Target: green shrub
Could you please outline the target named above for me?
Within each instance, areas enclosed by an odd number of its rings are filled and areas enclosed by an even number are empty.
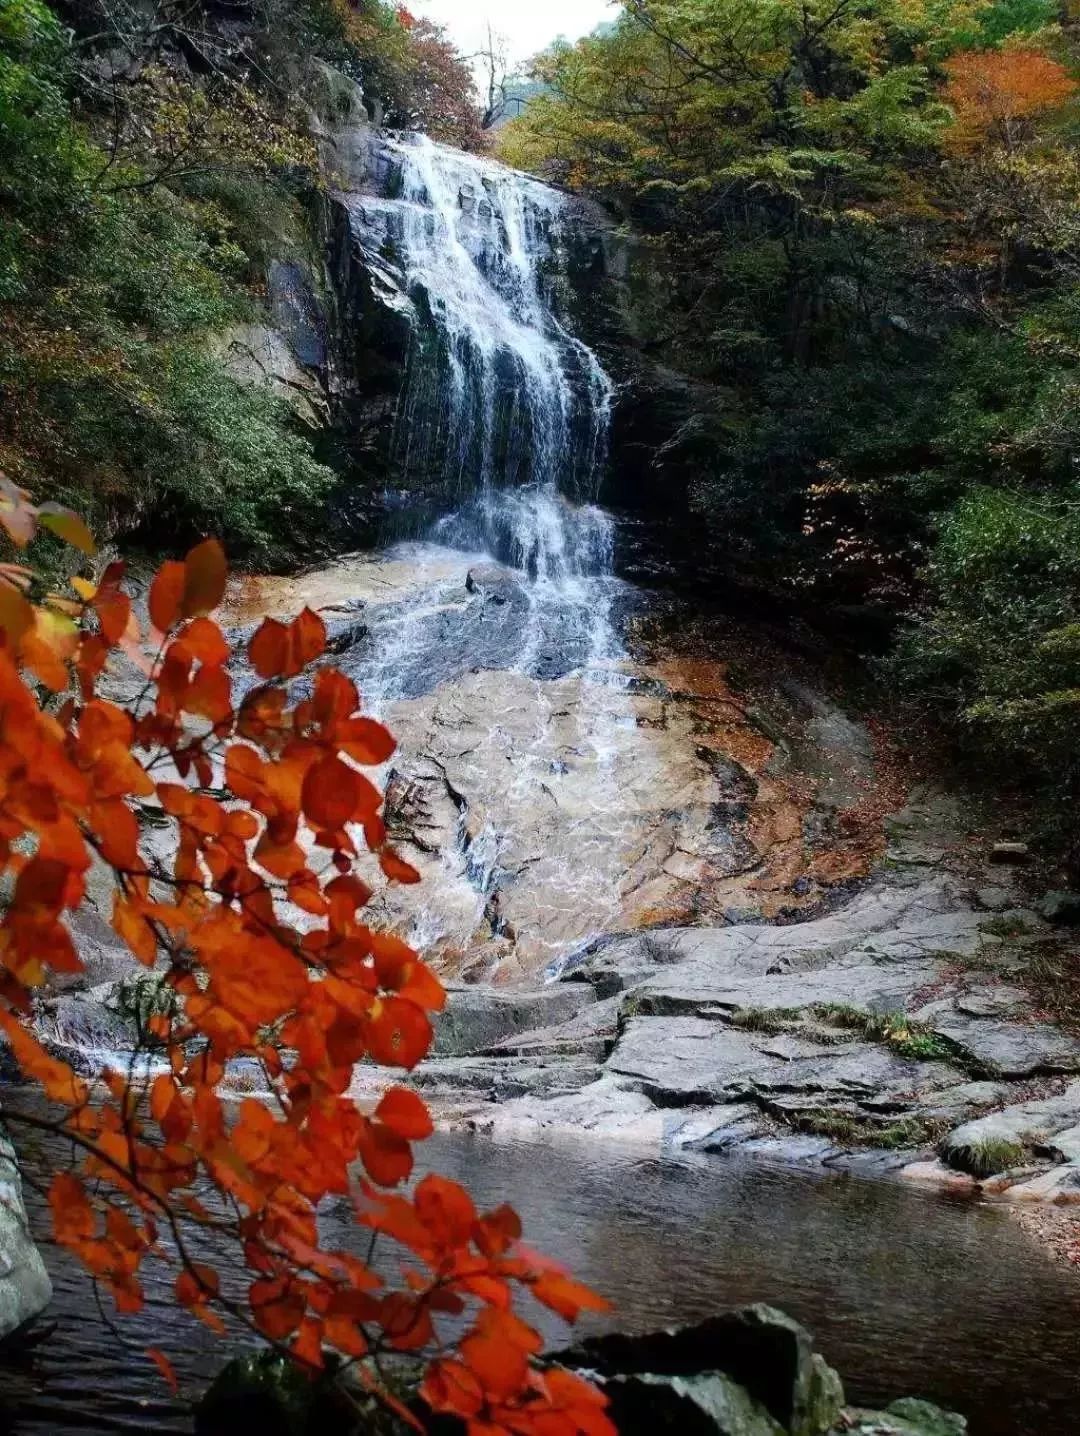
[[[986,1137],[964,1145],[944,1145],[942,1156],[947,1165],[981,1180],[1023,1166],[1027,1159],[1027,1151],[1021,1143],[1001,1138]]]
[[[42,498],[58,498],[81,509],[99,534],[132,537],[152,549],[179,546],[210,531],[223,536],[234,558],[263,563],[290,555],[304,540],[304,521],[332,482],[285,403],[236,383],[208,353],[208,335],[256,313],[257,298],[244,284],[261,284],[276,224],[289,223],[282,243],[297,245],[303,222],[287,189],[233,172],[183,193],[155,183],[142,187],[139,171],[114,165],[72,116],[66,91],[71,55],[69,38],[38,0],[16,0],[0,10],[0,306],[9,309],[0,339],[0,466]]]

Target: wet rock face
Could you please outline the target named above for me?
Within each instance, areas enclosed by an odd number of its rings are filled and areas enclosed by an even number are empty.
[[[307,601],[327,613],[338,661],[393,730],[400,746],[385,775],[387,822],[395,841],[426,877],[416,889],[395,891],[376,915],[405,928],[445,972],[474,980],[527,984],[599,938],[665,923],[719,922],[803,911],[865,866],[866,855],[830,825],[830,806],[816,826],[805,821],[814,797],[792,774],[774,772],[777,750],[726,678],[724,659],[669,657],[663,648],[636,658],[596,647],[593,613],[624,633],[649,602],[645,596],[602,576],[565,590],[533,582],[522,571],[430,546],[409,545],[384,558],[357,558],[290,583],[248,582],[238,597],[235,617],[294,610]],[[357,644],[336,640],[356,623]]]

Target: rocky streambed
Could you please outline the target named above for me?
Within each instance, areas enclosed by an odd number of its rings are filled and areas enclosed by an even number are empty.
[[[1030,990],[1030,969],[1050,951],[1069,956],[1073,930],[1048,922],[1027,906],[1013,866],[993,864],[959,801],[925,788],[906,799],[884,746],[830,698],[815,668],[789,647],[726,619],[687,615],[674,601],[606,577],[590,580],[579,609],[490,559],[428,544],[343,560],[295,579],[242,580],[231,597],[237,647],[262,614],[291,615],[307,602],[326,618],[334,661],[358,679],[366,701],[396,732],[400,748],[382,775],[393,837],[426,881],[384,895],[373,917],[408,934],[452,985],[433,1056],[413,1075],[446,1122],[497,1133],[581,1131],[663,1153],[735,1151],[865,1170],[1020,1201],[1080,1202],[1080,1038],[1048,1021]],[[42,1029],[59,1045],[99,1062],[123,1043],[132,995],[114,985],[128,963],[108,925],[108,892],[78,918],[87,989],[52,997],[41,1012]],[[582,611],[603,613],[603,645],[582,620]],[[355,1090],[376,1089],[383,1074],[361,1067]]]
[[[381,916],[406,928],[453,984],[434,1055],[414,1076],[447,1120],[492,1132],[581,1131],[662,1151],[744,1152],[860,1168],[1020,1200],[1080,1201],[1080,1039],[1040,1014],[1026,977],[1038,954],[1071,947],[1070,935],[1027,907],[1014,867],[994,863],[959,800],[923,787],[907,800],[875,736],[828,698],[820,674],[794,651],[725,619],[689,616],[670,600],[609,579],[598,580],[614,638],[599,655],[559,604],[545,612],[520,573],[450,550],[411,545],[388,556],[354,558],[296,580],[247,580],[233,598],[237,624],[311,602],[343,636],[336,653],[398,736],[401,748],[386,775],[390,825],[427,880]],[[361,1069],[357,1089],[379,1079]]]
[[[893,817],[885,864],[841,908],[800,922],[659,927],[598,942],[569,961],[555,984],[530,992],[457,987],[439,1033],[437,1055],[416,1077],[459,1120],[495,1134],[532,1129],[566,1130],[645,1145],[656,1151],[732,1152],[851,1168],[1017,1202],[1080,1203],[1080,1038],[1046,1020],[1025,984],[1034,954],[1068,940],[1020,903],[1007,876],[985,872],[965,854],[954,805],[930,794]]]

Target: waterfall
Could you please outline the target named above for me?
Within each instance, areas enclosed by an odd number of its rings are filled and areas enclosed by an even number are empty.
[[[387,787],[391,826],[420,839],[421,864],[434,880],[415,899],[395,893],[391,921],[406,920],[411,941],[457,966],[478,961],[487,975],[507,963],[540,970],[575,944],[618,923],[623,890],[633,886],[635,795],[648,789],[653,758],[636,720],[616,614],[633,600],[613,572],[613,520],[595,503],[607,458],[613,386],[596,354],[573,332],[566,318],[571,218],[566,197],[526,175],[415,136],[380,138],[379,193],[345,196],[354,237],[388,304],[411,323],[407,364],[396,412],[393,458],[408,490],[441,494],[450,509],[425,532],[381,555],[371,568],[372,597],[365,604],[366,639],[343,657],[369,708],[384,718],[402,743]]]
[[[593,503],[605,460],[613,385],[596,356],[558,317],[558,288],[565,257],[564,198],[546,185],[491,161],[440,146],[419,135],[386,142],[395,169],[389,197],[358,201],[359,221],[380,230],[380,246],[400,271],[415,314],[406,380],[396,419],[395,458],[405,474],[448,482],[459,496],[459,507],[440,522],[437,537],[460,548],[487,552],[527,573],[534,582],[561,586],[610,570],[611,522]]]

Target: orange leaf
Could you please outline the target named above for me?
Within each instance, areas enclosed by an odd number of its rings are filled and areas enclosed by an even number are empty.
[[[96,1220],[82,1181],[69,1172],[58,1172],[53,1176],[48,1196],[56,1238],[62,1244],[70,1247],[75,1246],[95,1236]]]
[[[325,1325],[326,1336],[329,1343],[346,1355],[358,1358],[364,1357],[368,1351],[368,1344],[353,1319],[340,1315],[333,1315],[327,1318]]]
[[[315,1317],[305,1317],[298,1329],[290,1348],[295,1359],[305,1365],[319,1369],[324,1365],[322,1350],[323,1323]]]
[[[411,1002],[391,996],[379,1000],[368,1026],[366,1036],[371,1057],[377,1063],[411,1069],[427,1054],[432,1038],[432,1027],[423,1011]]]
[[[327,635],[324,622],[316,613],[306,606],[289,627],[292,649],[292,662],[296,664],[297,672],[320,656],[325,650]]]
[[[93,597],[93,607],[98,616],[102,634],[110,645],[117,645],[126,634],[131,617],[131,601],[117,586],[102,586]]]
[[[211,538],[204,541],[191,550],[184,561],[185,576],[181,610],[185,618],[207,614],[219,606],[224,597],[227,577],[227,564],[224,551],[219,541]]]
[[[186,571],[185,564],[170,560],[162,564],[151,585],[149,596],[149,611],[152,623],[160,633],[167,633],[179,618],[186,585]]]
[[[154,1362],[173,1395],[178,1392],[178,1381],[172,1364],[166,1355],[156,1347],[148,1347],[145,1354]]]
[[[474,1234],[477,1246],[488,1257],[504,1255],[520,1239],[522,1232],[520,1217],[511,1206],[504,1204],[492,1212],[485,1215],[479,1219]]]
[[[361,776],[338,758],[329,756],[321,759],[310,767],[305,775],[302,790],[302,805],[309,822],[318,829],[337,830],[353,819],[364,796],[361,784]]]
[[[306,1304],[301,1290],[283,1278],[254,1281],[249,1289],[250,1304],[255,1321],[261,1331],[272,1340],[282,1341],[295,1332],[304,1316]]]
[[[390,880],[405,884],[414,884],[421,881],[421,875],[419,871],[403,859],[391,849],[383,848],[379,853],[379,862],[383,872]]]
[[[46,686],[58,693],[68,686],[69,676],[67,663],[75,657],[79,644],[78,629],[71,619],[47,609],[37,608],[34,612],[34,626],[23,635],[21,649],[24,662]]]
[[[209,666],[215,667],[225,663],[229,656],[229,648],[219,624],[208,618],[200,617],[187,624],[171,646],[171,650],[181,650],[185,659],[198,661]]]
[[[157,956],[157,938],[143,914],[132,904],[118,894],[114,902],[112,926],[142,964],[146,966],[153,966]]]
[[[270,680],[280,676],[285,670],[289,661],[289,641],[287,627],[273,618],[265,618],[249,643],[248,654],[251,664],[262,678]]]
[[[440,1360],[432,1363],[428,1369],[419,1393],[433,1410],[452,1414],[468,1419],[478,1415],[485,1405],[485,1395],[475,1374],[458,1360]]]
[[[417,1214],[439,1248],[450,1249],[463,1246],[470,1240],[477,1214],[472,1200],[459,1184],[435,1174],[429,1174],[418,1185],[414,1200]]]
[[[264,620],[249,643],[249,657],[257,672],[267,680],[281,676],[292,677],[325,651],[326,631],[322,618],[306,607],[299,616],[287,626],[270,617]]]
[[[183,708],[189,713],[204,717],[216,724],[224,721],[232,712],[231,680],[224,668],[203,665],[189,686],[183,698]]]
[[[40,1084],[48,1097],[69,1106],[79,1106],[87,1100],[87,1086],[67,1064],[51,1056],[32,1034],[11,1013],[0,1011],[0,1025],[6,1034],[15,1058],[24,1074]]]
[[[30,602],[13,588],[3,585],[0,589],[0,628],[14,645],[33,627],[35,616],[34,609]]]
[[[610,1303],[590,1288],[557,1270],[545,1270],[530,1285],[533,1296],[540,1302],[556,1312],[569,1322],[574,1322],[581,1311],[603,1312],[610,1309]]]
[[[413,1169],[413,1158],[409,1143],[388,1127],[369,1122],[364,1127],[361,1137],[360,1153],[365,1167],[372,1179],[381,1186],[392,1187],[407,1179]]]
[[[526,1352],[495,1334],[471,1334],[462,1340],[459,1347],[462,1359],[475,1375],[487,1394],[497,1400],[505,1400],[517,1393],[525,1382],[529,1367]]]
[[[374,1116],[380,1122],[391,1129],[400,1137],[411,1141],[427,1139],[434,1130],[430,1114],[423,1100],[414,1092],[406,1088],[391,1087],[383,1096],[375,1110]]]
[[[132,869],[136,865],[139,830],[136,816],[121,796],[94,803],[90,810],[90,816],[97,833],[102,855],[110,865],[123,869]]]
[[[396,742],[388,730],[381,724],[370,718],[359,716],[349,719],[334,730],[334,738],[340,748],[356,761],[367,766],[377,766],[387,761],[396,749]]]
[[[212,1268],[204,1264],[195,1262],[179,1273],[175,1285],[175,1290],[178,1301],[190,1309],[203,1305],[218,1294],[220,1282],[217,1272]]]

